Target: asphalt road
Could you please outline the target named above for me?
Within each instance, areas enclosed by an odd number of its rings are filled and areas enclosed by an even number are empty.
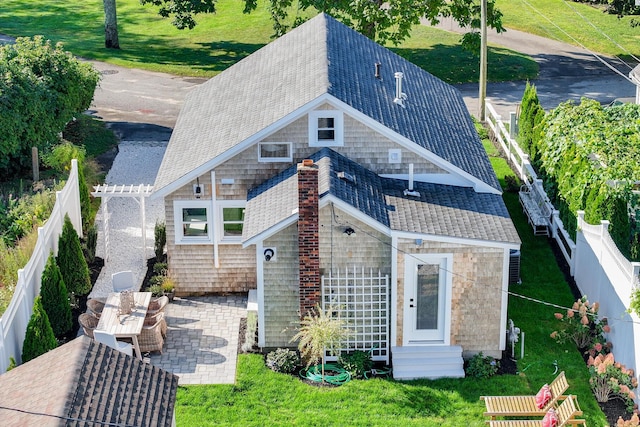
[[[136,69],[129,69],[101,62],[91,61],[102,74],[102,79],[96,91],[91,111],[106,121],[125,140],[167,140],[174,126],[184,99],[189,90],[204,82],[202,78],[187,78]],[[573,46],[514,30],[499,34],[489,31],[488,36],[489,43],[500,45],[529,55],[541,65],[539,78],[532,81],[536,86],[543,109],[550,109],[569,99],[578,101],[582,97],[593,98],[602,103],[609,103],[615,99],[634,99],[636,86],[609,69],[587,51]],[[521,99],[525,85],[524,80],[514,82],[488,83],[487,88],[487,97],[502,116],[507,119],[510,112],[515,112]],[[478,116],[478,83],[456,85],[461,92],[471,114]],[[452,20],[443,20],[439,27],[446,30],[460,32],[459,28]],[[631,69],[624,64],[619,63],[615,66],[627,75]]]

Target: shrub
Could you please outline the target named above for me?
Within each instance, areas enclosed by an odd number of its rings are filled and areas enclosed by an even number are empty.
[[[57,337],[61,337],[72,329],[72,317],[71,308],[69,302],[67,289],[52,251],[48,259],[42,274],[40,295],[42,296],[42,304],[51,324],[54,333]]]
[[[465,370],[466,376],[478,378],[487,379],[496,374],[499,368],[499,361],[489,356],[484,356],[482,352],[481,352],[471,357]]]
[[[91,289],[91,284],[88,266],[83,254],[79,238],[72,224],[68,215],[65,215],[64,225],[60,236],[58,245],[59,249],[57,260],[64,281],[69,292],[76,295],[85,295],[89,293]]]
[[[619,417],[616,423],[616,427],[636,427],[640,425],[640,418],[639,418],[637,413],[634,413],[630,419],[628,420],[623,420],[622,417]]]
[[[155,224],[154,231],[155,240],[154,245],[154,250],[157,262],[164,262],[164,249],[166,245],[166,226],[164,222],[158,222]]]
[[[89,227],[86,231],[85,254],[86,259],[88,263],[92,263],[95,261],[96,247],[97,249],[98,232],[97,228],[94,224]]]
[[[632,369],[628,369],[623,365],[615,361],[613,352],[606,355],[600,354],[595,357],[590,356],[588,362],[590,377],[590,385],[598,402],[606,402],[612,398],[619,398],[623,400],[627,406],[627,410],[631,412],[634,408],[635,393],[631,390],[637,388],[638,383],[636,378]]]
[[[10,362],[7,368],[6,372],[7,372],[15,368],[17,365],[15,358],[12,356],[8,359],[10,359]]]
[[[23,364],[57,347],[57,341],[46,313],[42,305],[41,297],[37,296],[34,302],[33,313],[29,321],[26,332],[24,344],[23,343],[22,360]]]
[[[156,262],[153,267],[153,271],[155,275],[163,275],[167,272],[168,268],[168,264],[164,262]]]
[[[270,369],[276,372],[291,374],[296,370],[300,362],[300,358],[296,352],[292,350],[283,348],[279,348],[274,351],[267,353],[266,364]]]
[[[363,378],[366,372],[370,371],[373,365],[370,352],[366,352],[360,350],[356,350],[350,353],[342,353],[337,362],[350,374],[352,378]]]
[[[561,322],[561,327],[552,333],[551,337],[561,344],[569,340],[574,342],[578,349],[585,351],[590,351],[600,348],[596,353],[606,351],[609,346],[605,344],[604,333],[610,330],[606,318],[600,319],[598,317],[599,303],[590,303],[584,295],[575,302],[571,308],[567,310],[566,315],[559,313],[555,313],[555,317]]]
[[[151,285],[153,286],[149,286],[148,290],[146,291],[151,292],[153,297],[159,297],[163,295],[165,293],[164,292],[161,285]]]

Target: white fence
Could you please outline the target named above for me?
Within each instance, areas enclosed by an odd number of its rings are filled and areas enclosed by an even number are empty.
[[[599,314],[608,319],[612,329],[607,337],[613,344],[613,352],[617,361],[637,370],[640,366],[640,319],[634,314],[630,314],[625,311],[629,305],[632,290],[639,285],[640,273],[640,263],[628,261],[619,251],[608,232],[608,221],[603,221],[598,225],[590,225],[584,221],[584,212],[578,212],[578,222],[576,243],[570,238],[558,216],[558,211],[549,203],[552,214],[551,219],[552,236],[556,241],[569,265],[571,274],[574,278],[581,293],[587,296],[591,302],[599,301],[600,307]],[[543,198],[548,201],[548,197],[544,191],[542,183],[531,166],[528,157],[511,137],[494,108],[487,100],[486,108],[487,114],[487,123],[510,162],[519,174],[520,178]]]
[[[68,214],[78,234],[82,236],[82,227],[78,181],[78,164],[74,158],[69,178],[64,188],[56,193],[56,202],[50,217],[44,225],[38,228],[38,238],[33,254],[24,268],[18,271],[18,278],[13,297],[7,309],[0,319],[0,374],[7,370],[12,356],[20,365],[22,348],[28,323],[33,311],[33,304],[36,297],[40,292],[41,276],[51,250],[57,255],[59,236],[62,230],[65,214]]]

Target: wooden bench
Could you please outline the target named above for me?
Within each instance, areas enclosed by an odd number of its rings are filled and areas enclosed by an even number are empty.
[[[533,229],[535,235],[544,235],[549,236],[551,213],[545,199],[542,196],[533,185],[527,184],[520,187],[519,196],[520,204],[522,205],[523,211],[526,215]]]

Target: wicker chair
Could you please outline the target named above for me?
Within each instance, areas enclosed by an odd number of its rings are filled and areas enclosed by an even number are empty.
[[[163,338],[166,338],[168,326],[167,325],[166,319],[163,312],[159,312],[154,315],[145,317],[144,326],[152,326],[159,322],[161,323],[161,331]]]
[[[169,301],[169,298],[166,296],[162,296],[151,301],[148,307],[146,316],[151,317],[161,312],[163,312]]]
[[[149,352],[158,351],[162,354],[162,349],[164,342],[162,334],[162,324],[164,320],[164,313],[159,313],[155,323],[152,325],[144,325],[138,338],[138,342],[141,352],[145,353]]]
[[[93,331],[98,326],[99,319],[91,314],[87,313],[83,313],[78,317],[79,322],[83,329],[85,335],[86,335],[93,339],[94,337]]]
[[[102,312],[106,303],[106,299],[94,298],[87,300],[87,308],[95,317],[100,318]]]

